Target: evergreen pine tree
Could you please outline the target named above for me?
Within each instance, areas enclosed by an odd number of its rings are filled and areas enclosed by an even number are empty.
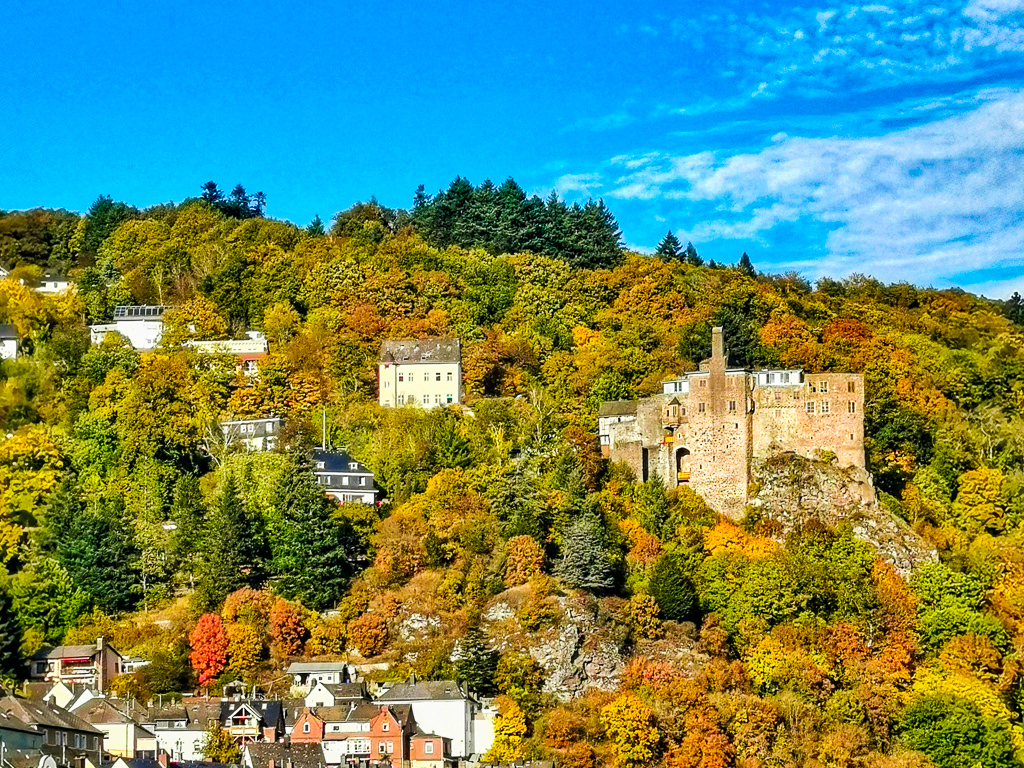
[[[228,474],[223,483],[218,498],[208,516],[203,537],[204,556],[200,561],[199,571],[200,581],[198,589],[201,606],[208,609],[218,606],[229,593],[244,586],[257,586],[262,582],[264,573],[262,538],[256,527],[251,524],[233,476]]]
[[[320,237],[325,235],[326,231],[323,223],[318,213],[311,222],[306,226],[305,230],[307,234],[313,237]]]
[[[22,636],[20,624],[14,610],[11,597],[6,588],[0,588],[0,675],[21,677],[22,667],[20,651]]]
[[[562,557],[555,570],[555,575],[571,586],[595,592],[606,591],[614,586],[615,576],[613,567],[604,545],[604,532],[600,522],[595,516],[588,514],[579,518],[571,524],[563,536],[562,545]]]
[[[680,260],[683,256],[683,252],[680,241],[670,229],[656,248],[655,255],[664,260]]]
[[[749,256],[746,252],[744,252],[737,266],[740,273],[748,277],[756,277],[756,271],[753,266]]]
[[[455,664],[456,675],[458,680],[465,683],[470,690],[482,695],[491,695],[497,692],[494,680],[499,658],[498,652],[490,649],[479,626],[475,625],[470,627],[466,634],[459,642],[459,654]]]
[[[277,580],[277,591],[284,597],[297,600],[316,611],[336,606],[363,557],[358,537],[347,520],[336,514],[334,505],[316,482],[308,461],[296,460],[282,478],[275,503],[281,519],[280,528],[274,542],[273,565]]]
[[[169,519],[176,525],[175,536],[176,557],[184,574],[193,588],[196,572],[203,552],[202,543],[206,522],[206,508],[197,477],[185,473],[176,481]]]
[[[701,266],[704,264],[703,260],[699,255],[692,243],[688,241],[685,251],[685,262],[692,266]]]
[[[108,502],[84,511],[77,516],[62,536],[56,547],[57,558],[66,569],[76,585],[89,595],[95,605],[106,613],[115,613],[130,610],[136,605],[138,595],[136,565],[138,554],[134,546],[131,527],[125,524],[123,509],[117,504]]]

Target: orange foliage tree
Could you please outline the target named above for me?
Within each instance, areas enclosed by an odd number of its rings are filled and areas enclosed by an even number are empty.
[[[226,668],[228,645],[228,639],[220,616],[210,613],[201,617],[190,637],[191,652],[189,661],[199,676],[199,685],[206,686]]]

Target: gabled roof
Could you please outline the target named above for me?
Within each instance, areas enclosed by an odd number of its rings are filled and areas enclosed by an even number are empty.
[[[376,701],[381,703],[435,700],[462,700],[470,698],[467,692],[455,681],[422,681],[410,683],[398,683],[378,697]]]
[[[34,660],[49,659],[47,660],[82,658],[92,658],[100,651],[100,647],[96,643],[85,645],[74,645],[60,646],[50,649],[43,648],[32,657]],[[102,647],[120,657],[122,656],[113,646],[106,644]]]
[[[286,670],[288,674],[295,674],[317,672],[334,672],[345,671],[348,666],[345,662],[316,661],[312,662],[293,662]]]
[[[369,700],[363,683],[341,683],[335,684],[325,683],[318,681],[314,688],[320,687],[325,689],[334,696],[335,700],[350,700],[354,701],[365,700]]]
[[[394,718],[403,729],[407,728],[413,718],[411,705],[407,704],[386,704],[388,713]],[[379,715],[384,715],[383,707],[380,708]]]
[[[87,722],[94,725],[103,724],[129,724],[135,721],[120,711],[108,700],[101,698],[93,698],[72,709],[73,713]]]
[[[41,732],[36,728],[29,724],[20,720],[12,713],[0,712],[0,731],[14,731],[33,734],[41,736]]]
[[[23,722],[32,725],[77,731],[90,734],[102,734],[99,730],[73,713],[51,703],[42,704],[7,696],[0,699],[0,711],[12,715]]]
[[[453,338],[435,338],[433,339],[405,339],[387,340],[382,343],[379,360],[383,363],[414,364],[421,363],[425,364],[440,363],[457,363],[461,361],[461,347],[459,339]]]
[[[313,449],[312,458],[315,465],[323,461],[323,468],[314,467],[314,473],[340,473],[371,474],[369,470],[361,463],[354,460],[345,451],[331,451],[320,449]],[[302,671],[326,671],[325,667],[319,666],[312,670],[299,670]],[[357,464],[355,469],[349,469],[351,463]],[[338,670],[344,669],[344,664]],[[293,671],[290,666],[289,672]]]
[[[379,714],[380,707],[371,703],[361,703],[354,706],[347,704],[312,708],[312,712],[317,717],[325,722],[336,723],[367,723]]]
[[[619,401],[611,401],[602,403],[599,408],[598,417],[623,416],[636,416],[638,400],[621,400]]]
[[[224,723],[238,711],[244,708],[257,715],[267,724],[274,726],[284,722],[283,704],[278,700],[241,700],[239,701],[225,701],[220,703],[220,722]]]
[[[288,745],[275,742],[248,743],[245,747],[254,768],[267,768],[272,760],[275,766],[287,766],[289,759],[293,768],[320,768],[326,764],[321,743],[292,743]]]

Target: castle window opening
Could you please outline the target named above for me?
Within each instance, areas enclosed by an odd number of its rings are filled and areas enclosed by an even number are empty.
[[[707,385],[707,380],[705,379],[701,379],[699,385],[701,387],[706,387]]]
[[[735,412],[736,410],[736,401],[734,400],[730,400],[729,403],[729,411],[731,412]]]
[[[706,411],[706,403],[702,402],[698,404],[698,412],[701,413],[705,413]]]
[[[850,380],[847,384],[847,389],[849,393],[855,392],[855,382],[851,381]]]
[[[808,401],[806,404],[806,409],[807,413],[811,414],[815,413],[815,405],[814,401]]]
[[[830,412],[830,405],[828,401],[821,401],[821,413],[826,414]]]
[[[850,433],[849,438],[852,442],[855,438],[853,433]]]
[[[854,401],[849,401],[848,404],[848,412],[851,413],[856,413],[856,402]]]
[[[828,386],[828,382],[824,381],[821,381],[819,386],[820,392],[825,393],[829,392]]]

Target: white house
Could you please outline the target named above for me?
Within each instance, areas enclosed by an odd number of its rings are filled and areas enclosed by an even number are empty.
[[[248,452],[264,452],[276,449],[283,422],[279,417],[270,416],[265,418],[244,419],[225,421],[220,424],[226,447],[239,446]]]
[[[298,687],[313,686],[318,681],[330,684],[338,684],[350,680],[350,669],[348,664],[344,662],[316,661],[312,662],[293,662],[285,672],[293,676],[293,684]]]
[[[136,350],[150,350],[156,348],[162,336],[163,328],[163,315],[167,308],[163,306],[119,306],[115,308],[113,322],[90,326],[91,343],[100,344],[108,332],[116,332],[125,337]]]
[[[372,505],[376,503],[379,492],[375,484],[373,475],[366,467],[343,452],[336,452],[319,449],[313,450],[314,474],[327,495],[342,503],[358,503]]]
[[[268,343],[264,333],[257,331],[249,331],[246,339],[206,340],[188,340],[183,345],[203,354],[231,355],[237,360],[238,370],[245,375],[250,377],[258,375],[258,362],[267,357],[269,353]]]
[[[369,701],[362,683],[327,683],[317,680],[304,699],[305,706],[309,708],[322,707],[332,707],[352,703],[359,703]]]
[[[379,405],[389,407],[414,406],[424,408],[432,408],[461,403],[462,396],[461,348],[459,339],[449,338],[420,340],[412,339],[386,340],[381,347],[378,369],[379,389]]]
[[[49,294],[54,294],[64,292],[75,285],[64,276],[58,273],[46,272],[36,285],[35,289],[39,292]]]
[[[13,359],[17,356],[18,348],[18,336],[14,326],[7,324],[0,324],[0,359]]]
[[[391,705],[402,704],[411,705],[415,722],[421,731],[451,739],[452,757],[467,757],[479,751],[474,739],[474,718],[481,709],[481,704],[465,689],[455,681],[428,681],[418,682],[414,680],[409,682],[396,684],[377,698],[374,703]]]

